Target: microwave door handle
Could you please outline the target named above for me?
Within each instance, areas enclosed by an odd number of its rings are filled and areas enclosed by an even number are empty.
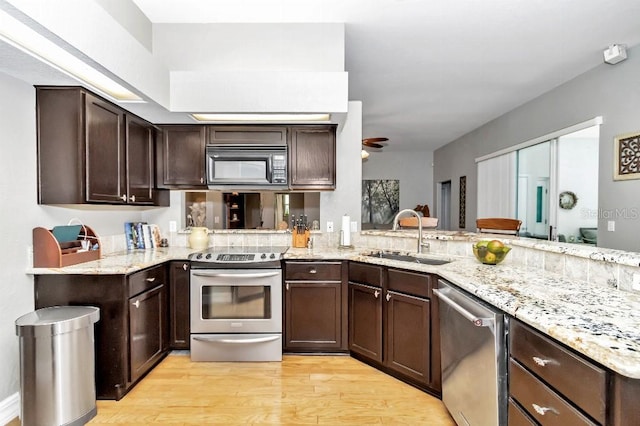
[[[268,156],[266,160],[267,162],[267,177],[266,175],[267,182],[271,183],[273,182],[272,177],[273,179],[272,173],[273,175],[273,166],[272,157],[270,156]]]

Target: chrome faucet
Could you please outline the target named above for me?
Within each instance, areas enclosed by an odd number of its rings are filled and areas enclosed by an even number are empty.
[[[404,209],[399,212],[395,215],[393,222],[393,226],[392,231],[396,231],[398,227],[398,223],[399,217],[405,213],[410,213],[414,215],[417,219],[418,223],[418,230],[417,253],[423,253],[423,247],[429,247],[428,243],[423,245],[422,238],[422,225],[421,216],[415,211],[411,209]]]

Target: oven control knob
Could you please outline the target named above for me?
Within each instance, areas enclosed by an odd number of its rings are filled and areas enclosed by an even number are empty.
[[[201,254],[197,254],[196,258],[199,259],[203,258],[202,257],[202,254],[200,253]]]
[[[273,252],[270,256],[270,259],[275,259],[275,255]]]
[[[261,259],[266,259],[266,255],[264,252],[261,256]]]
[[[211,259],[212,255],[213,254],[209,253],[206,255],[206,259],[208,260]]]

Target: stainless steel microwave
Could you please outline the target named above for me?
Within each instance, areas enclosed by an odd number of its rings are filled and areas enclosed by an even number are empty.
[[[228,144],[211,144],[206,146],[206,162],[207,184],[211,189],[230,189],[234,187],[246,190],[256,190],[271,189],[275,190],[288,188],[288,158],[286,145],[266,145],[248,144],[244,145]]]

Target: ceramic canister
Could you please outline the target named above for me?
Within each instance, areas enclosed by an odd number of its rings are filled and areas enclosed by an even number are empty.
[[[197,250],[203,250],[208,248],[209,237],[208,234],[208,227],[191,227],[191,233],[189,237],[189,244],[190,248]]]

